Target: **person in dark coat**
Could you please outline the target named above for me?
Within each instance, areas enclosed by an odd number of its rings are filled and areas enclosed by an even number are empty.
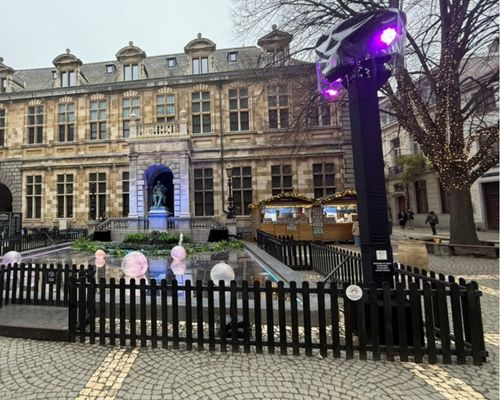
[[[400,210],[398,214],[399,226],[400,224],[401,229],[405,229],[408,217],[407,213],[405,212]]]
[[[432,233],[434,235],[436,235],[436,225],[439,224],[439,220],[437,215],[433,212],[435,211],[430,211],[426,218],[425,223],[427,224],[428,222],[431,227]]]

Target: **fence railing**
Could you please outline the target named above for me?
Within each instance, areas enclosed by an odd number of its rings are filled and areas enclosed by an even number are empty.
[[[124,217],[122,218],[110,218],[102,222],[96,226],[95,231],[101,231],[149,231],[149,219],[144,217],[136,218],[128,218]],[[167,217],[166,228],[169,231],[178,231],[188,229],[219,229],[224,227],[212,218],[191,218]]]
[[[257,229],[257,244],[264,250],[289,267],[295,270],[307,270],[312,268],[311,241],[297,241],[290,237],[276,237]]]
[[[57,306],[68,306],[68,289],[70,279],[74,279],[82,277],[88,279],[95,275],[95,267],[91,266],[62,265],[30,264],[22,264],[7,265],[0,265],[0,307],[12,304],[46,305]]]
[[[83,229],[75,229],[75,230],[51,232],[42,232],[25,236],[13,238],[0,239],[0,256],[1,256],[10,251],[16,251],[21,252],[44,247],[60,243],[71,242],[84,237],[87,235],[87,230]]]
[[[351,301],[346,293],[347,283],[340,285],[335,281],[326,285],[320,281],[314,288],[304,281],[299,288],[294,281],[287,287],[280,281],[275,288],[268,280],[263,288],[257,281],[251,285],[244,280],[239,286],[234,280],[228,288],[222,280],[217,286],[210,280],[206,286],[199,281],[193,286],[189,280],[183,286],[174,281],[169,284],[163,279],[159,284],[153,279],[149,285],[143,278],[138,284],[132,278],[128,284],[123,278],[118,283],[112,278],[108,283],[104,278],[97,282],[83,278],[72,280],[69,290],[69,318],[70,340],[103,344],[178,348],[182,342],[189,349],[217,351],[250,352],[253,347],[257,353],[274,353],[312,356],[314,350],[324,357],[352,359],[356,353],[361,360],[371,356],[374,360],[398,358],[403,361],[453,363],[463,364],[470,358],[475,365],[481,365],[487,356],[484,346],[479,298],[481,294],[471,282],[464,287],[454,283],[437,283],[435,288],[429,283],[411,283],[407,289],[399,282],[394,289],[386,285],[378,289],[374,283],[364,286],[361,301]]]

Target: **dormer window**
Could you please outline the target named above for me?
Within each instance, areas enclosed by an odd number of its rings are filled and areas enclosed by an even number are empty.
[[[281,49],[269,50],[267,52],[267,65],[275,65],[282,66],[284,63],[284,54],[283,49],[279,48]]]
[[[175,68],[177,64],[176,59],[175,57],[171,57],[166,59],[167,64],[167,68]]]
[[[108,75],[114,74],[115,70],[115,68],[114,64],[107,64],[105,68],[107,76]]]
[[[69,71],[62,71],[60,77],[60,86],[62,87],[66,87],[75,86],[76,84],[76,78],[75,71],[71,70],[67,70]]]
[[[52,80],[56,80],[57,78],[57,71],[53,70],[52,72],[51,70],[51,74]]]
[[[228,62],[231,63],[236,63],[238,60],[238,52],[236,51],[232,52],[229,52],[227,56]]]
[[[126,64],[128,65],[124,65],[124,80],[127,81],[134,80],[138,80],[139,78],[139,65],[137,64]]]
[[[130,81],[142,79],[148,76],[145,71],[144,60],[146,58],[146,54],[143,50],[136,46],[130,41],[128,46],[121,49],[116,55],[117,58],[120,64],[120,79],[124,81]]]
[[[199,57],[197,58],[193,58],[192,61],[192,71],[193,75],[198,74],[204,74],[208,73],[208,57]]]
[[[6,93],[7,89],[7,79],[5,78],[0,78],[0,93]]]

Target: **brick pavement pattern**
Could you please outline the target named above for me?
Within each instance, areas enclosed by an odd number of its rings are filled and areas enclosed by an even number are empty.
[[[396,362],[322,359],[317,353],[312,357],[298,357],[262,354],[222,353],[218,352],[153,349],[123,349],[106,346],[33,341],[0,337],[0,399],[185,399],[449,399],[498,399],[499,391],[498,350],[499,346],[499,302],[498,261],[460,257],[431,257],[430,270],[476,279],[483,290],[482,305],[487,349],[489,353],[488,362],[480,367],[469,365],[434,365]]]

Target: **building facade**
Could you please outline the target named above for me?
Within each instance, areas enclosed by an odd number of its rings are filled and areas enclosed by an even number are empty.
[[[139,218],[147,216],[151,203],[152,188],[159,180],[166,188],[166,206],[172,216],[182,218],[211,218],[224,223],[227,207],[228,185],[227,169],[232,173],[232,192],[238,229],[243,234],[250,231],[250,203],[262,200],[282,191],[294,192],[317,197],[354,187],[349,121],[342,114],[343,105],[322,103],[311,95],[311,83],[314,79],[313,65],[292,60],[288,55],[292,36],[273,27],[272,32],[260,39],[257,46],[218,50],[215,43],[200,34],[185,46],[183,53],[151,57],[132,43],[118,51],[113,61],[86,64],[68,50],[53,60],[54,68],[16,70],[0,61],[0,211],[23,212],[23,224],[29,227],[86,226],[89,222],[115,218]]]
[[[399,155],[415,155],[420,153],[419,146],[399,124],[393,115],[386,113],[381,115],[382,138],[386,169],[386,185],[390,210],[393,221],[397,224],[397,215],[400,210],[405,210],[409,208],[415,212],[415,226],[425,226],[425,219],[428,212],[433,211],[439,215],[440,227],[449,229],[449,201],[436,172],[428,165],[405,188],[399,178],[401,169],[396,162]],[[471,59],[463,73],[462,101],[464,105],[472,100],[474,110],[464,124],[464,132],[467,137],[472,136],[476,130],[482,127],[498,124],[498,107],[499,101],[498,90],[484,90],[480,83],[488,80],[498,69],[498,39],[491,44],[488,54]],[[497,164],[470,186],[474,220],[477,228],[481,230],[499,230],[499,169]],[[428,99],[431,106],[433,97],[428,84],[424,81],[419,82],[424,99]],[[471,150],[476,150],[479,143],[476,139]],[[498,144],[491,150],[498,152]],[[387,103],[382,103],[381,108],[387,108]]]

